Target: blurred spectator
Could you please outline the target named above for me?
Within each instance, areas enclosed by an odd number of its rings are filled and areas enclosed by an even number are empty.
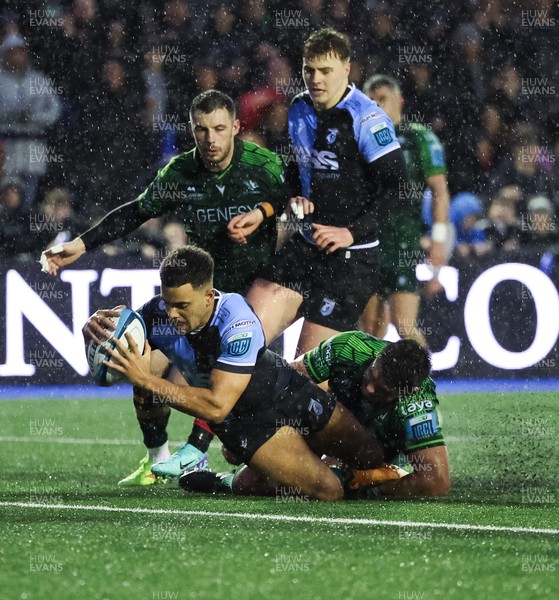
[[[24,39],[15,32],[5,38],[0,46],[0,57],[2,61],[0,72],[0,143],[3,147],[3,155],[4,161],[0,168],[6,175],[19,177],[23,183],[24,202],[27,209],[33,205],[39,180],[46,172],[52,153],[47,144],[47,129],[57,121],[62,107],[56,91],[46,74],[30,68],[27,45]]]
[[[209,22],[206,27],[205,34],[200,43],[202,55],[211,55],[212,61],[218,69],[235,57],[247,56],[248,52],[248,40],[235,33],[235,27],[237,19],[231,4],[227,2],[219,2],[211,12]]]
[[[160,52],[158,48],[152,47],[145,53],[145,67],[143,71],[143,80],[145,88],[145,111],[146,123],[150,129],[156,120],[156,115],[166,115],[168,99],[166,78],[163,69],[165,55]]]
[[[63,243],[72,239],[81,231],[83,231],[85,224],[75,211],[73,207],[69,190],[65,188],[54,188],[46,193],[44,201],[40,204],[40,213],[43,226],[37,241],[33,246],[38,250],[42,250],[49,242],[56,243]]]
[[[475,229],[479,234],[479,239],[476,243],[476,252],[478,255],[486,252],[503,250],[508,251],[516,250],[520,248],[521,226],[517,217],[515,200],[504,194],[496,197],[492,202],[488,210],[487,218],[482,219],[475,224]]]
[[[507,63],[496,71],[492,79],[491,84],[494,89],[489,91],[488,100],[499,107],[507,124],[511,124],[516,121],[523,120],[526,116],[525,111],[526,97],[521,94],[522,85],[520,76],[517,67],[510,63]]]
[[[480,199],[474,194],[467,192],[462,192],[452,197],[449,209],[449,221],[454,225],[456,233],[455,246],[455,252],[460,256],[465,257],[476,253],[474,245],[483,240],[478,229],[476,229],[476,225],[480,217],[483,213],[483,208]]]
[[[396,29],[394,16],[390,10],[383,8],[378,8],[368,15],[370,26],[370,30],[372,35],[360,37],[356,40],[355,47],[363,50],[367,55],[367,61],[369,74],[382,72],[387,73],[397,73],[399,68],[399,46],[404,45],[404,40],[400,31]]]
[[[559,230],[556,218],[556,214],[552,202],[546,197],[542,195],[538,195],[531,198],[527,204],[527,212],[522,219],[522,226],[523,240],[524,244],[532,246],[546,246],[559,243]]]
[[[542,152],[543,148],[538,142],[533,126],[529,124],[520,124],[516,126],[510,151],[492,173],[490,183],[490,193],[506,185],[517,185],[522,191],[524,198],[538,194],[543,194],[549,198],[554,198],[553,184],[546,172],[539,167],[542,162]],[[521,201],[519,208],[519,214],[524,213],[526,209],[525,202]]]
[[[280,156],[288,154],[289,139],[287,131],[288,102],[280,102],[274,104],[266,110],[263,116],[261,131],[264,138],[266,147],[279,154]]]
[[[486,104],[483,109],[481,117],[481,126],[477,143],[476,156],[477,154],[477,164],[484,174],[489,172],[494,169],[504,156],[506,151],[508,139],[508,129],[503,120],[499,107],[494,104]]]
[[[163,228],[163,236],[165,244],[165,251],[168,253],[187,244],[188,240],[183,223],[173,221],[166,224]]]
[[[267,67],[266,71],[267,77],[265,83],[257,88],[242,95],[239,101],[239,118],[244,129],[253,130],[259,130],[262,123],[263,114],[275,104],[284,101],[288,92],[293,87],[288,84],[293,81],[292,71],[286,59],[273,57],[267,61]]]
[[[138,88],[131,85],[123,62],[119,59],[108,57],[102,66],[102,78],[95,95],[95,101],[84,116],[82,136],[84,152],[75,161],[81,160],[77,175],[81,188],[87,191],[87,198],[94,214],[103,214],[127,200],[134,198],[135,190],[139,192],[142,185],[138,180],[139,174],[150,175],[145,172],[154,159],[154,148],[149,145],[149,139],[141,120],[144,106],[144,96]],[[96,174],[92,179],[91,173]]]
[[[266,9],[266,0],[240,0],[239,5],[238,14],[239,18],[235,25],[235,35],[240,38],[244,39],[248,49],[248,57],[252,56],[260,42],[268,38],[270,31],[270,16]]]
[[[23,187],[21,181],[14,177],[6,177],[0,183],[0,257],[4,258],[17,255],[28,250],[30,226],[29,211],[24,208]]]

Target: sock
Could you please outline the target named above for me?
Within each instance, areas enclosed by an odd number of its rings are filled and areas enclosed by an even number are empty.
[[[351,479],[351,470],[347,466],[343,465],[328,465],[331,470],[339,479],[343,489],[346,490],[348,481]]]
[[[138,422],[143,434],[143,440],[145,447],[153,449],[157,449],[164,445],[168,441],[168,437],[166,429],[170,415],[170,411],[165,414],[149,420],[138,420]]]
[[[196,419],[193,426],[191,433],[188,439],[188,444],[192,445],[204,453],[206,453],[215,434],[210,429],[206,422],[200,419]]]
[[[148,460],[154,463],[161,462],[166,460],[170,457],[170,453],[168,445],[168,441],[165,441],[163,445],[155,448],[148,448]]]

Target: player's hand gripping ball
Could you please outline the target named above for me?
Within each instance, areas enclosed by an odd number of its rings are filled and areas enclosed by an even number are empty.
[[[144,347],[147,333],[145,324],[142,318],[138,313],[127,308],[120,310],[120,317],[110,317],[110,320],[115,324],[116,328],[109,339],[100,344],[92,340],[87,343],[86,350],[88,363],[91,374],[96,384],[104,387],[113,385],[123,380],[125,375],[111,368],[110,366],[102,363],[106,360],[113,362],[106,348],[115,349],[115,344],[114,340],[117,339],[123,343],[128,350],[130,348],[127,340],[125,336],[126,332],[130,334],[142,354]]]

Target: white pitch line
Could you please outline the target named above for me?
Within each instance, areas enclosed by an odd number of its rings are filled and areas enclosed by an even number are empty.
[[[131,439],[101,439],[79,438],[57,437],[52,437],[37,435],[35,436],[0,436],[0,443],[4,442],[23,443],[46,443],[65,444],[88,445],[143,445],[140,439],[133,440]],[[449,442],[464,441],[480,439],[472,436],[464,437],[446,436],[445,441]],[[215,448],[220,448],[222,443],[215,439],[211,442],[210,447]],[[183,441],[169,441],[170,446],[183,444],[186,439]]]
[[[98,439],[78,438],[56,437],[49,437],[38,435],[36,436],[0,436],[0,442],[21,443],[51,443],[64,444],[87,445],[143,445],[140,439],[135,440],[129,439]],[[178,446],[184,443],[184,441],[169,441],[169,446]],[[220,442],[213,440],[209,446],[219,448],[222,446]]]
[[[60,510],[93,511],[124,513],[151,514],[229,518],[237,518],[255,520],[293,522],[308,522],[334,524],[391,526],[426,528],[436,528],[462,530],[503,532],[548,534],[555,535],[559,534],[559,529],[552,529],[462,524],[444,523],[432,523],[368,519],[333,518],[247,513],[229,513],[223,512],[158,509],[113,507],[109,506],[50,504],[14,502],[0,502],[0,506],[12,507],[48,509]]]

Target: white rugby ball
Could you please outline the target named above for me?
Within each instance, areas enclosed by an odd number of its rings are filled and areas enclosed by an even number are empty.
[[[145,324],[142,318],[138,313],[127,308],[121,310],[119,317],[112,317],[111,319],[116,326],[112,337],[101,344],[98,344],[92,340],[88,343],[86,351],[89,368],[94,381],[97,385],[105,387],[113,385],[125,379],[124,375],[118,371],[103,363],[104,360],[113,361],[107,351],[107,348],[115,349],[114,339],[119,339],[129,350],[129,344],[124,334],[129,333],[140,350],[143,355],[144,346],[147,333]]]

